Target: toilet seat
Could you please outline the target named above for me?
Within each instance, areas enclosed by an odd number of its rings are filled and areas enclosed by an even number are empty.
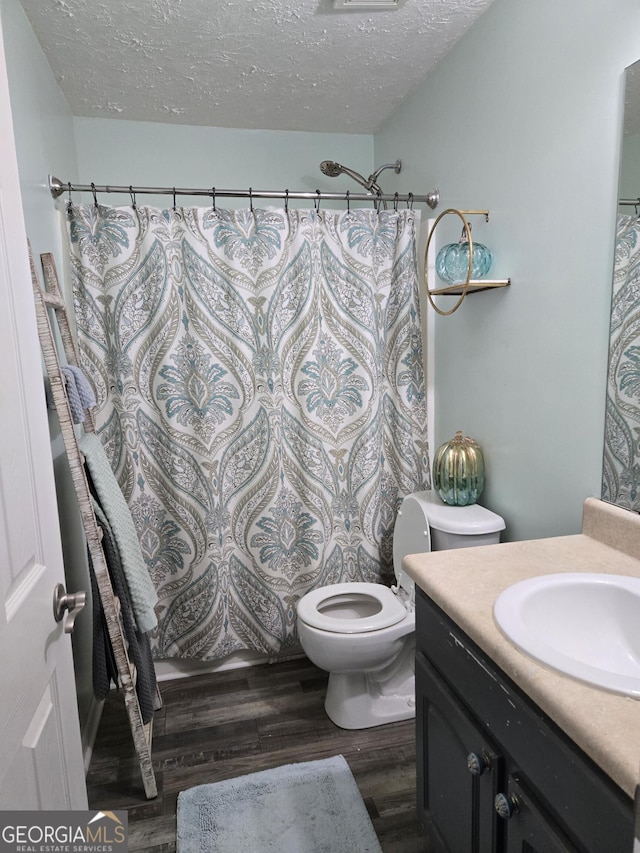
[[[408,612],[401,599],[383,584],[363,582],[346,582],[318,588],[307,593],[299,601],[297,607],[297,617],[310,627],[333,633],[348,634],[381,630],[396,624],[406,617]],[[354,611],[356,606],[372,611],[363,616],[349,615],[349,610]]]

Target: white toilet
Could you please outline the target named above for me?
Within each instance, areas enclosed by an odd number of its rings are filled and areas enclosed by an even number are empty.
[[[402,559],[409,554],[498,543],[505,524],[501,517],[479,505],[455,507],[444,504],[431,490],[408,495],[401,505],[394,530],[393,557],[397,586],[390,588],[377,583],[358,582],[333,584],[310,591],[299,600],[297,608],[297,624],[300,642],[308,658],[318,667],[330,673],[324,709],[335,724],[346,729],[359,729],[411,718],[415,713],[414,673],[415,631],[414,583],[402,570]]]

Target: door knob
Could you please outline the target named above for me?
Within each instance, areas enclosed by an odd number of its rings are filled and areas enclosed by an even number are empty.
[[[64,623],[64,632],[69,634],[73,631],[76,618],[86,603],[86,592],[80,591],[73,594],[67,594],[64,586],[60,583],[54,588],[53,601],[53,609],[55,621],[58,622],[62,621],[65,611],[69,611]]]

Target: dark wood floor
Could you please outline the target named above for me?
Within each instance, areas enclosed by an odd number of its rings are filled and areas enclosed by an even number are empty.
[[[151,853],[170,853],[175,850],[175,822],[177,794],[187,788],[298,761],[316,760],[341,753],[349,763],[385,853],[428,853],[429,847],[421,836],[415,815],[415,737],[413,721],[348,732],[335,726],[325,714],[323,704],[327,675],[304,659],[279,664],[259,666],[161,683],[163,706],[154,719],[153,757],[159,793],[156,800],[145,799],[122,697],[113,692],[105,704],[87,780],[90,808],[105,810],[127,809],[129,822],[129,850]]]

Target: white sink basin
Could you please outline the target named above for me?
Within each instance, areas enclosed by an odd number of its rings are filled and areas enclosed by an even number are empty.
[[[494,619],[504,635],[521,651],[552,668],[579,680],[610,691],[640,698],[640,578],[605,574],[563,573],[534,577],[514,584],[499,595],[494,604]]]

